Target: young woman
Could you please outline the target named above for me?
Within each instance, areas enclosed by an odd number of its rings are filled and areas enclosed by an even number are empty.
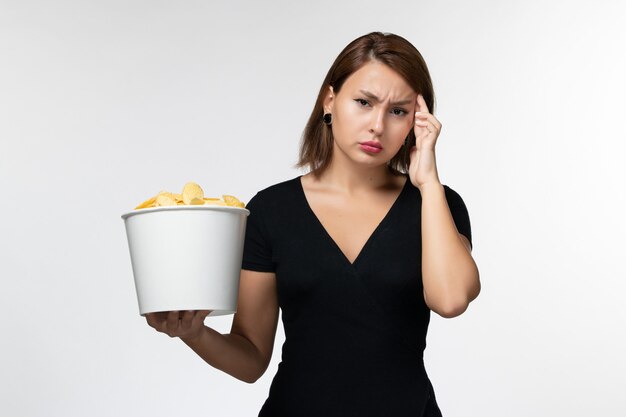
[[[173,337],[179,337],[209,364],[243,381],[253,383],[265,372],[271,359],[280,307],[286,336],[281,361],[259,416],[441,416],[423,361],[430,310],[450,319],[463,313],[480,292],[479,272],[471,254],[471,233],[468,213],[460,195],[439,180],[434,150],[442,124],[433,116],[434,96],[429,70],[417,49],[402,37],[374,32],[354,40],[339,55],[326,76],[304,133],[298,166],[310,168],[308,173],[257,192],[247,206],[251,213],[248,219],[238,303],[230,334],[221,334],[203,324],[208,311],[175,312],[146,315],[150,326]]]

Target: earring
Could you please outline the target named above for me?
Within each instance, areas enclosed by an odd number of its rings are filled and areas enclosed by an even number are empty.
[[[323,116],[323,120],[325,124],[330,126],[332,123],[332,114],[330,113],[325,113]]]

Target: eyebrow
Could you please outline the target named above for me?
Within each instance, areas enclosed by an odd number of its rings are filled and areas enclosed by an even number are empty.
[[[377,96],[370,92],[366,90],[360,90],[360,92],[369,98],[375,101],[379,102],[381,101]],[[396,102],[390,104],[394,105],[401,105],[410,104],[413,100],[408,99],[400,101]]]

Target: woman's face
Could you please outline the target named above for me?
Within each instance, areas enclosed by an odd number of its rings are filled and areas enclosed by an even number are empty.
[[[345,157],[357,163],[375,166],[385,164],[396,155],[414,124],[414,116],[417,94],[402,77],[389,67],[377,61],[371,61],[347,78],[337,95],[330,89],[324,103],[325,112],[332,112],[332,130],[334,138],[333,158]]]

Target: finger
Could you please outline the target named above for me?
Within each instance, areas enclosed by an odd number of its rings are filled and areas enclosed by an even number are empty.
[[[198,314],[202,319],[203,320],[214,310],[200,310],[198,313]]]
[[[415,115],[414,120],[414,124],[417,126],[424,126],[424,123],[428,121],[429,120],[429,116],[432,116],[428,113],[420,112],[416,112]]]
[[[429,113],[429,110],[427,105],[422,95],[420,93],[417,98],[418,109],[420,109],[417,111],[424,113]]]
[[[156,314],[154,313],[147,313],[145,316],[147,322],[149,326],[154,328],[157,329],[159,328],[159,321]]]
[[[195,312],[192,310],[188,310],[186,311],[185,311],[181,320],[181,328],[185,330],[187,330],[192,327],[192,322],[195,315]]]
[[[174,331],[178,328],[179,322],[179,311],[170,311],[168,314],[166,323],[166,327],[169,333]]]
[[[147,319],[149,323],[156,331],[164,333],[168,333],[167,326],[167,320],[166,312],[154,312],[146,315]]]
[[[415,134],[416,138],[421,138],[425,135],[430,133],[431,129],[428,122],[426,121],[416,120],[415,125]]]
[[[416,113],[416,120],[419,120],[428,121],[439,130],[440,130],[442,125],[441,124],[437,118],[433,115],[429,113],[420,113],[418,116]]]
[[[193,326],[199,325],[203,325],[204,321],[208,314],[210,314],[211,310],[200,310],[195,313],[193,320],[194,321]]]
[[[159,331],[162,331],[166,324],[167,314],[166,312],[152,312],[154,313],[149,313],[151,322],[154,324],[154,328]]]
[[[441,123],[439,121],[435,116],[430,113],[419,112],[415,112],[415,120],[428,120],[436,126],[441,127]]]
[[[436,132],[440,130],[429,120],[426,121],[416,121],[416,127],[423,129],[425,129],[430,133]]]

